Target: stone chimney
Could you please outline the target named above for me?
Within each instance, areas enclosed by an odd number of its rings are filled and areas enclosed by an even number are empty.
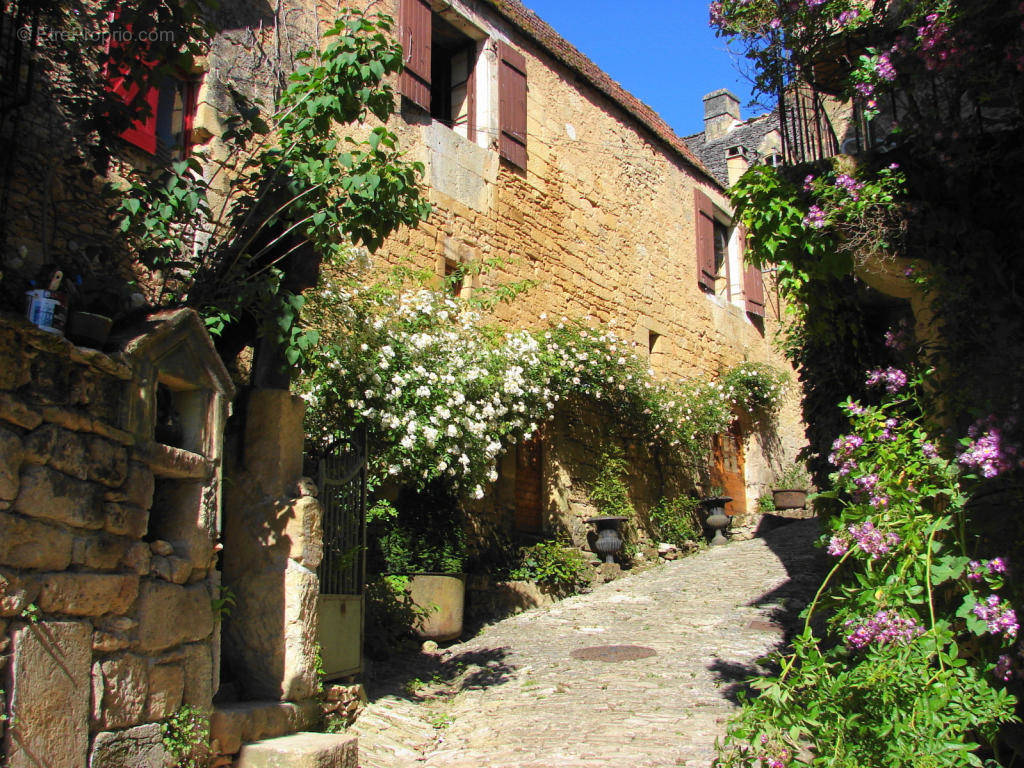
[[[740,108],[739,99],[727,89],[720,89],[703,96],[704,109],[705,141],[710,142],[720,138],[727,133],[734,120],[740,120]]]

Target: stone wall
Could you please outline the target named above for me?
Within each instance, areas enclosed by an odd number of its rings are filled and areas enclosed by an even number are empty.
[[[9,768],[45,765],[64,768],[164,765],[159,723],[184,705],[209,710],[216,685],[216,620],[211,607],[218,581],[215,564],[217,472],[214,459],[189,454],[208,463],[200,476],[184,460],[185,452],[140,439],[145,427],[134,422],[132,403],[145,389],[136,371],[126,363],[43,332],[19,319],[0,315],[0,554],[0,647],[8,723],[2,740]],[[153,494],[163,478],[189,476],[206,492],[192,510],[193,528],[199,528],[205,546],[197,546],[194,531],[165,529],[155,538],[156,520],[167,511]]]

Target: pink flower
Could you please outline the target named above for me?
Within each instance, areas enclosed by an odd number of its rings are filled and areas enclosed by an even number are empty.
[[[903,618],[895,611],[877,611],[874,617],[860,624],[853,620],[847,621],[845,626],[853,628],[846,640],[847,645],[854,649],[861,649],[873,643],[880,646],[886,645],[907,644],[923,632],[922,628],[918,626],[913,618]]]

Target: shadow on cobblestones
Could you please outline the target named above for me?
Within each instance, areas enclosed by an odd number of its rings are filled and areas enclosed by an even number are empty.
[[[773,650],[782,651],[788,649],[794,636],[804,628],[801,614],[813,598],[827,570],[826,555],[814,544],[821,532],[819,522],[815,519],[796,521],[766,515],[757,532],[784,567],[788,578],[785,582],[749,602],[747,606],[767,609],[766,621],[752,621],[746,626],[748,630],[775,633],[779,638]],[[753,695],[750,680],[778,672],[778,667],[770,657],[766,657],[753,664],[732,662],[719,658],[708,667],[721,686],[721,694],[733,703],[739,703],[741,691],[748,696]],[[823,628],[823,617],[818,616],[811,626],[818,635]]]
[[[508,650],[502,647],[471,650],[453,654],[415,652],[388,659],[379,670],[370,670],[365,681],[368,696],[372,702],[385,697],[419,701],[431,698],[450,697],[466,690],[480,690],[505,683],[512,679],[516,667],[506,661]]]

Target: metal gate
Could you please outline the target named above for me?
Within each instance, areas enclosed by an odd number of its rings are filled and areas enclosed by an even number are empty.
[[[360,432],[346,451],[322,458],[318,463],[318,482],[324,513],[324,556],[318,572],[321,588],[319,603],[320,625],[319,636],[325,677],[338,678],[359,673],[362,668],[362,640],[364,621],[363,586],[365,582],[366,496],[366,433]]]

